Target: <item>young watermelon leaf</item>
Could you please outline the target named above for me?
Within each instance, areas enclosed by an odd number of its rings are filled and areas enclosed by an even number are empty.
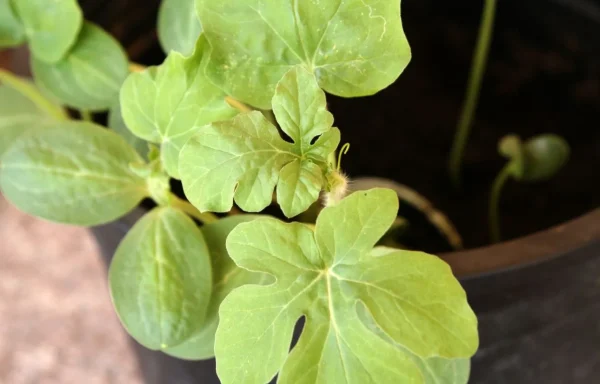
[[[130,163],[142,163],[142,159],[123,139],[114,133],[99,126],[86,122],[72,121],[49,124],[31,129],[16,139],[4,155],[0,167],[0,186],[5,197],[17,207],[27,213],[55,222],[86,226],[98,225],[112,221],[133,209],[148,193],[145,180],[130,170]]]
[[[96,25],[86,22],[72,50],[61,61],[54,63],[47,63],[34,57],[32,61],[32,69],[36,83],[67,105],[74,108],[93,111],[105,110],[111,107],[117,98],[121,86],[128,74],[128,59],[123,49],[115,39]]]
[[[277,199],[286,217],[293,217],[304,211],[316,200],[325,183],[325,177],[329,170],[328,157],[339,145],[340,133],[337,128],[332,128],[333,116],[327,111],[325,95],[318,85],[314,76],[302,67],[295,67],[286,74],[280,82],[272,102],[274,113],[283,131],[292,139],[293,143],[283,140],[276,127],[259,112],[240,114],[232,120],[210,124],[201,128],[182,149],[180,161],[180,171],[186,195],[195,206],[202,211],[226,212],[230,210],[234,200],[244,211],[259,212],[271,203],[273,191],[277,185]]]
[[[136,223],[120,244],[116,252],[109,271],[110,290],[114,305],[121,321],[127,330],[139,343],[152,350],[166,349],[181,343],[194,334],[202,324],[210,298],[212,286],[210,259],[208,248],[201,232],[192,219],[179,210],[169,207],[161,207],[153,210]]]
[[[202,28],[194,9],[194,0],[163,0],[159,12],[157,29],[160,44],[164,51],[168,54],[171,50],[179,52],[185,56],[189,56],[193,53],[197,41],[202,31]]]
[[[179,178],[179,153],[185,143],[201,126],[216,121],[227,119],[237,114],[236,110],[229,106],[225,101],[226,96],[221,90],[210,83],[203,73],[202,56],[207,43],[201,37],[194,53],[189,59],[177,52],[171,52],[163,64],[129,76],[122,88],[120,97],[123,117],[129,129],[140,138],[161,145],[161,154],[164,167],[172,177]]]
[[[121,111],[120,102],[117,101],[109,111],[108,120],[108,127],[125,139],[143,158],[147,160],[147,156],[149,151],[149,147],[147,142],[133,134],[127,127],[123,119]]]
[[[251,272],[236,266],[229,256],[226,249],[226,239],[229,234],[238,224],[251,221],[264,216],[252,215],[238,215],[228,217],[202,227],[201,229],[210,251],[213,275],[213,290],[205,321],[200,330],[188,340],[180,345],[163,351],[172,356],[189,360],[200,360],[214,357],[214,348],[215,334],[218,323],[218,310],[224,298],[234,289],[246,284],[263,284],[273,279],[269,275]]]
[[[47,99],[43,98],[33,84],[28,81],[9,74],[0,70],[0,81],[4,81],[0,86],[0,157],[19,136],[31,128],[37,128],[49,123],[65,117],[64,112],[60,106]]]
[[[251,0],[196,0],[198,14],[205,34],[212,48],[207,74],[215,83],[221,85],[232,97],[259,108],[268,109],[277,82],[292,67],[300,65],[316,75],[320,86],[329,93],[345,97],[353,97],[371,95],[390,85],[402,72],[410,60],[410,48],[404,34],[400,16],[400,0],[344,0],[310,1],[285,0],[273,1]]]
[[[279,383],[327,383],[338,382],[367,384],[424,383],[424,378],[410,354],[384,340],[361,320],[357,311],[358,302],[365,306],[378,327],[396,343],[419,357],[467,358],[474,353],[478,346],[477,320],[466,299],[466,294],[445,263],[436,257],[419,252],[397,250],[375,256],[371,254],[374,245],[392,224],[397,215],[398,201],[394,191],[383,189],[355,192],[335,206],[324,208],[318,217],[314,231],[304,224],[295,223],[287,224],[274,219],[261,219],[236,227],[227,238],[227,248],[231,257],[239,267],[273,275],[277,282],[267,286],[244,286],[236,289],[222,302],[215,346],[218,374],[223,383],[266,383],[280,371]],[[304,316],[306,321],[297,345],[289,353],[292,331],[299,318]]]
[[[10,0],[16,13],[24,26],[25,33],[32,53],[37,59],[47,63],[56,63],[64,57],[74,44],[82,27],[83,16],[76,0]]]
[[[0,0],[0,48],[5,48],[17,46],[23,44],[25,41],[25,34],[23,26],[16,16],[10,3],[11,0]]]

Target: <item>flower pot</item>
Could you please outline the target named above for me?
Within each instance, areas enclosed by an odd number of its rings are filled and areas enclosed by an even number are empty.
[[[470,250],[450,253],[450,246],[418,213],[401,207],[401,214],[409,216],[412,230],[408,245],[441,255],[461,279],[480,321],[481,348],[473,360],[471,383],[576,383],[587,384],[600,381],[600,357],[596,351],[600,341],[600,212],[600,196],[594,186],[600,164],[600,131],[595,123],[600,115],[600,6],[596,0],[500,0],[494,40],[478,113],[464,160],[463,184],[460,192],[452,189],[447,177],[446,161],[464,93],[482,2],[461,3],[438,0],[403,1],[403,22],[413,49],[413,61],[395,84],[373,97],[348,100],[330,97],[330,107],[342,132],[342,140],[353,144],[349,154],[343,157],[342,167],[352,176],[372,175],[402,182],[419,191],[452,219]],[[564,170],[548,183],[529,185],[507,184],[501,207],[503,234],[509,241],[488,247],[487,206],[489,187],[505,160],[496,153],[498,139],[512,131],[526,138],[549,131],[564,136],[573,148],[571,159]],[[214,370],[214,361],[186,362],[136,346],[146,383],[218,383]],[[120,221],[94,230],[107,263],[118,243],[142,211],[137,211]],[[161,62],[153,36],[146,43],[134,42],[128,46],[147,63]],[[153,25],[153,15],[141,26]]]

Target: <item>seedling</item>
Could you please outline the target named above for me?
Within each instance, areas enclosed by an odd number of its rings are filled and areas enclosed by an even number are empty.
[[[159,35],[168,57],[160,66],[148,68],[130,62],[118,42],[97,26],[84,20],[75,0],[0,0],[0,44],[6,47],[29,43],[36,86],[3,71],[0,109],[3,149],[0,178],[3,195],[21,210],[54,222],[91,226],[111,222],[129,212],[147,197],[156,204],[136,223],[118,247],[109,274],[111,295],[118,315],[128,332],[145,347],[186,359],[216,358],[218,375],[223,383],[267,383],[277,375],[279,383],[466,383],[470,361],[478,345],[477,320],[449,267],[437,257],[418,252],[374,247],[398,217],[397,193],[388,189],[372,189],[347,195],[345,178],[333,160],[342,136],[326,106],[326,92],[345,97],[370,96],[396,81],[410,60],[410,49],[403,32],[398,0],[251,1],[247,0],[165,0],[160,12]],[[274,194],[284,217],[294,218],[326,195],[326,203],[315,224],[285,223],[277,218],[247,214],[220,218],[235,209],[258,213],[272,203]],[[93,123],[93,113],[109,111],[109,130]],[[290,352],[293,328],[302,317],[306,321],[298,342]],[[170,191],[172,178],[182,182],[188,202]],[[62,106],[78,110],[84,121],[70,119]],[[1,108],[14,100],[22,100],[18,108]]]
[[[500,241],[500,231],[499,204],[501,192],[506,182],[511,178],[519,182],[532,183],[549,180],[568,162],[570,151],[568,143],[562,138],[553,134],[544,134],[536,136],[523,143],[518,135],[510,134],[501,139],[498,147],[500,154],[509,159],[507,163],[495,179],[490,196],[489,213],[491,239],[494,243]]]

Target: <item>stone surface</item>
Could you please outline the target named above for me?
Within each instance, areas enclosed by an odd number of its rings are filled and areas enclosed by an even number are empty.
[[[136,361],[127,338],[112,308],[107,288],[106,273],[100,259],[99,252],[91,234],[85,229],[48,223],[28,216],[18,211],[0,196],[0,383],[21,384],[68,384],[72,383],[103,384],[118,383],[139,384],[141,380]]]

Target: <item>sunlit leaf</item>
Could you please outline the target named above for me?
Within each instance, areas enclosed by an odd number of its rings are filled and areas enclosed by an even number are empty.
[[[376,189],[354,193],[335,206],[326,208],[320,214],[314,230],[305,225],[296,223],[287,224],[274,219],[261,219],[236,227],[227,238],[227,248],[231,257],[238,266],[253,271],[272,274],[277,282],[267,286],[244,286],[236,289],[226,298],[221,306],[215,346],[218,373],[222,383],[266,383],[280,371],[279,383],[345,383],[368,384],[425,383],[420,367],[412,358],[411,354],[421,357],[467,358],[474,353],[478,346],[477,321],[467,302],[465,293],[447,265],[437,257],[418,252],[400,250],[372,256],[373,246],[391,225],[396,217],[398,206],[397,195],[391,190]],[[357,311],[357,304],[364,305],[378,327],[396,343],[411,352],[407,353],[383,339],[361,320]],[[289,352],[293,327],[303,315],[306,321],[297,345]]]
[[[157,28],[159,40],[164,51],[168,53],[172,50],[179,52],[185,56],[192,54],[199,36],[202,31],[200,23],[194,9],[194,0],[163,0],[159,11],[158,24]]]
[[[153,210],[142,218],[128,233],[119,246],[110,267],[109,276],[111,295],[118,315],[128,332],[140,343],[146,347],[153,350],[164,349],[180,344],[196,332],[203,322],[210,299],[212,283],[209,252],[201,231],[187,215],[173,208],[164,207]]]
[[[60,61],[50,64],[36,58],[32,58],[32,68],[35,80],[40,87],[45,89],[59,100],[70,107],[87,110],[107,110],[117,101],[120,88],[128,73],[128,59],[123,49],[114,38],[97,26],[86,21],[72,50]]]
[[[10,0],[16,13],[24,26],[24,30],[32,53],[38,60],[50,63],[55,63],[62,59],[73,46],[82,27],[83,16],[76,0]]]
[[[326,109],[325,95],[319,88],[313,75],[299,66],[286,74],[279,84],[273,100],[273,110],[282,130],[294,142],[288,142],[281,137],[276,127],[259,112],[253,112],[240,115],[231,120],[211,124],[203,127],[191,138],[182,151],[180,161],[180,170],[186,195],[194,205],[202,211],[226,212],[231,209],[234,200],[244,211],[259,212],[271,203],[273,191],[277,185],[277,200],[287,218],[292,217],[304,211],[317,199],[324,184],[326,174],[330,171],[327,158],[336,148],[340,139],[339,129],[332,128],[333,117]]]
[[[286,0],[273,1],[253,0],[196,0],[197,9],[204,32],[212,48],[207,75],[235,98],[260,108],[267,109],[278,81],[291,68],[299,64],[316,75],[320,86],[329,93],[346,97],[371,95],[390,85],[402,72],[410,60],[410,49],[403,31],[400,15],[400,0],[320,0],[308,1]]]
[[[127,213],[136,206],[147,194],[146,182],[130,170],[130,164],[143,162],[140,156],[118,135],[92,123],[70,121],[72,122],[59,122],[31,129],[16,139],[4,155],[0,167],[0,186],[5,197],[20,209],[32,215],[56,222],[90,226],[109,222]]]
[[[221,90],[210,83],[203,73],[202,60],[203,51],[206,43],[201,37],[193,56],[186,58],[178,52],[171,52],[162,66],[150,68],[143,72],[131,74],[123,86],[120,97],[123,117],[129,129],[140,138],[161,145],[161,156],[166,170],[172,177],[179,178],[179,153],[185,142],[205,124],[229,118],[238,113],[225,102],[225,95]]]

